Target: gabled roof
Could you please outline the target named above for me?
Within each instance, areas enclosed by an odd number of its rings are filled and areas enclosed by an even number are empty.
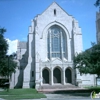
[[[48,6],[46,10],[45,10],[40,14],[43,14],[48,8],[54,4],[55,4],[60,7],[67,15],[72,16],[70,15],[62,8],[61,8],[62,7],[57,4],[59,3],[54,2],[49,6]]]

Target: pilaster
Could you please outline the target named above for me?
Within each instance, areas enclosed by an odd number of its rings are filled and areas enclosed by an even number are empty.
[[[64,86],[65,84],[65,68],[63,66],[62,72],[63,76],[62,80],[63,78],[62,83]]]
[[[53,69],[52,66],[50,70],[51,72],[51,80],[50,78],[51,82],[50,80],[51,83],[49,84],[53,85]]]
[[[29,33],[28,38],[28,48],[29,46],[28,53],[28,63],[25,69],[24,70],[24,75],[23,84],[23,88],[30,88],[30,80],[31,82],[30,77],[31,73],[30,72],[32,65],[31,67],[32,63],[32,48],[33,34],[31,33]]]

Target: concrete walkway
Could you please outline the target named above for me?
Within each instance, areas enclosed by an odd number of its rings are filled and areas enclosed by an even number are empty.
[[[47,98],[37,99],[32,99],[35,100],[92,100],[90,96],[86,97],[82,96],[74,96],[70,94],[71,95],[67,94],[44,94],[48,97]],[[92,99],[95,100],[100,100],[100,98],[96,99]]]
[[[75,96],[67,94],[44,94],[48,97],[47,98],[35,99],[22,99],[25,100],[92,100],[90,96],[86,97],[82,96]],[[95,100],[100,100],[100,98],[98,99],[92,99]]]

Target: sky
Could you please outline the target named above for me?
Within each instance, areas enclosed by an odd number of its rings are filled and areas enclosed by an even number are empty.
[[[96,12],[99,11],[99,8],[94,6],[94,4],[96,0],[0,0],[0,25],[1,29],[3,27],[8,30],[7,31],[4,36],[5,36],[5,39],[7,39],[9,45],[9,49],[8,54],[10,54],[14,52],[16,52],[17,48],[17,44],[18,40],[21,41],[27,41],[28,29],[28,28],[31,24],[31,20],[34,19],[37,14],[40,14],[47,9],[47,7],[51,5],[54,1],[55,2],[70,15],[72,15],[79,22],[79,26],[81,27],[83,38],[83,51],[91,47],[91,42],[96,42]]]

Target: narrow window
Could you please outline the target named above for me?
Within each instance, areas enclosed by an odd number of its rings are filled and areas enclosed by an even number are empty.
[[[56,9],[54,9],[54,14],[56,17]]]

